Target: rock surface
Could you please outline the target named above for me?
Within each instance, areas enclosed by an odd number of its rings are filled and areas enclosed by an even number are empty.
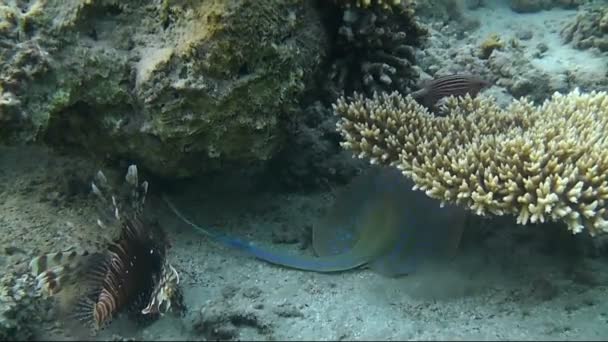
[[[564,25],[560,33],[565,42],[570,44],[579,49],[596,49],[602,52],[608,52],[608,8],[598,2],[595,6],[589,6],[585,8],[575,17]]]
[[[135,160],[143,167],[161,176],[183,177],[220,168],[228,164],[245,165],[269,159],[281,148],[286,132],[281,129],[281,117],[296,113],[294,106],[329,47],[319,12],[311,2],[301,0],[279,1],[216,0],[210,1],[167,1],[151,2],[136,0],[127,2],[111,0],[31,1],[10,0],[0,6],[0,68],[0,141],[14,143],[44,141],[56,146],[74,146],[110,158]]]

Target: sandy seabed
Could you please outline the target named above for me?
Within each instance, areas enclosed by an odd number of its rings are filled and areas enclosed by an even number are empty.
[[[397,278],[387,278],[366,269],[334,274],[304,272],[271,265],[216,244],[178,220],[159,199],[158,188],[151,184],[147,210],[164,226],[172,241],[171,260],[180,274],[187,311],[181,318],[170,313],[147,326],[139,326],[119,317],[95,339],[132,338],[151,340],[214,339],[267,340],[403,340],[407,339],[428,340],[479,339],[490,340],[599,340],[608,336],[607,270],[605,257],[576,256],[554,247],[555,226],[522,227],[512,224],[510,220],[471,220],[457,256],[452,261],[433,265],[422,265],[415,274]],[[0,234],[3,251],[12,250],[11,256],[3,255],[0,260],[10,269],[15,262],[29,259],[36,253],[64,248],[77,241],[76,236],[100,234],[90,196],[81,187],[85,187],[96,166],[86,162],[56,155],[44,149],[3,149],[0,154],[1,175]],[[334,198],[331,193],[299,194],[264,194],[248,196],[219,196],[206,193],[203,188],[193,185],[173,197],[176,204],[196,223],[221,227],[228,232],[270,247],[296,253],[311,253],[303,237],[316,217],[321,216]],[[67,221],[78,223],[78,232],[66,225]],[[38,338],[48,337],[49,331],[42,327]]]

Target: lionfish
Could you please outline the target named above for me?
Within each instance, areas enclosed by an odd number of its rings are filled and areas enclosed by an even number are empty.
[[[117,239],[93,243],[94,251],[74,248],[59,252],[41,255],[30,261],[30,270],[37,278],[37,289],[47,296],[55,296],[71,284],[79,287],[82,294],[67,294],[72,297],[79,296],[74,306],[70,306],[70,316],[91,325],[95,332],[108,325],[116,315],[124,311],[144,317],[162,315],[170,309],[181,308],[181,293],[178,288],[179,276],[176,270],[166,260],[168,241],[160,226],[145,219],[143,212],[145,200],[148,189],[148,181],[139,183],[136,165],[130,165],[125,178],[129,190],[121,197],[127,200],[122,201],[113,193],[104,174],[98,170],[91,185],[92,191],[97,197],[100,216],[95,223],[101,228],[118,228],[120,233]]]

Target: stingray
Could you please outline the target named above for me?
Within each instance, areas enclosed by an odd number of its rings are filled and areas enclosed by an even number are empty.
[[[163,199],[175,214],[183,221],[217,242],[273,264],[306,271],[323,272],[335,272],[346,271],[361,267],[368,267],[381,274],[388,276],[398,276],[411,273],[424,262],[442,260],[453,257],[457,250],[464,226],[465,212],[462,208],[449,205],[440,207],[439,202],[429,197],[421,191],[412,189],[413,183],[403,176],[397,169],[390,167],[375,167],[358,176],[337,195],[332,205],[324,216],[320,217],[313,226],[312,241],[314,256],[290,254],[258,246],[249,241],[225,234],[216,229],[203,228],[187,219],[165,195]]]

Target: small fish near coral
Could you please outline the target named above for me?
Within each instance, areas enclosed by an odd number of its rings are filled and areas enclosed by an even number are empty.
[[[395,169],[375,167],[356,178],[335,200],[327,215],[321,217],[313,228],[313,249],[317,256],[292,255],[256,246],[250,242],[222,234],[218,230],[200,227],[186,218],[165,195],[164,200],[174,213],[183,221],[215,241],[270,263],[300,270],[319,272],[334,272],[345,271],[365,266],[382,275],[394,277],[411,273],[423,263],[453,256],[458,246],[464,225],[465,211],[455,206],[440,207],[439,202],[428,197],[422,192],[412,190],[412,184]]]
[[[454,74],[440,77],[422,82],[421,89],[410,94],[416,101],[431,111],[436,114],[441,115],[441,112],[438,107],[440,101],[444,98],[451,96],[455,97],[469,95],[473,98],[477,96],[480,91],[492,85],[492,83],[477,76],[464,74]]]
[[[183,307],[178,273],[167,261],[166,255],[168,243],[165,234],[159,225],[150,222],[142,215],[148,187],[148,182],[139,183],[136,165],[131,165],[125,177],[128,187],[126,196],[127,200],[123,202],[113,193],[104,174],[100,171],[96,174],[91,191],[98,197],[101,213],[96,223],[102,229],[116,227],[121,235],[114,241],[93,242],[95,250],[83,250],[76,248],[39,256],[30,261],[31,272],[36,276],[38,289],[43,295],[56,296],[63,294],[68,297],[58,302],[71,302],[67,309],[68,318],[74,318],[91,326],[94,333],[107,326],[116,315],[125,312],[134,319],[155,318],[171,309],[180,311]]]

